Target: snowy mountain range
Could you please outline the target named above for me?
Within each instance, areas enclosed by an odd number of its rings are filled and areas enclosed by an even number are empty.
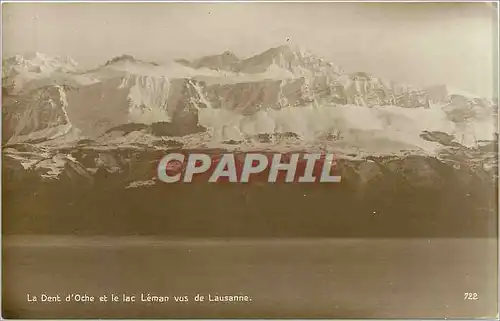
[[[497,129],[495,119],[497,107],[494,102],[471,95],[457,94],[445,86],[418,88],[385,80],[363,72],[347,73],[338,66],[299,48],[280,46],[248,58],[240,58],[229,51],[193,60],[181,59],[164,64],[142,61],[128,55],[118,56],[91,70],[83,70],[70,58],[47,56],[39,53],[8,58],[2,62],[3,143],[5,147],[17,144],[32,144],[50,150],[75,147],[86,141],[89,148],[115,147],[169,149],[168,141],[189,148],[216,148],[244,150],[266,149],[277,150],[331,150],[341,155],[400,155],[405,153],[435,155],[442,146],[421,136],[424,131],[445,133],[464,146],[475,147],[481,141],[494,139]]]
[[[362,72],[351,74],[344,73],[340,67],[306,52],[286,46],[280,46],[246,59],[240,59],[230,52],[201,58],[193,61],[181,60],[164,65],[141,61],[127,55],[114,58],[95,70],[80,71],[74,61],[68,58],[46,56],[39,53],[25,57],[17,56],[3,60],[4,119],[8,122],[3,137],[11,142],[45,139],[51,139],[76,131],[82,136],[95,138],[113,127],[128,123],[151,124],[157,122],[167,122],[187,129],[181,133],[187,135],[192,127],[196,132],[199,125],[210,127],[217,124],[198,124],[200,113],[219,111],[233,112],[238,115],[254,116],[261,111],[277,111],[294,107],[355,105],[364,107],[393,106],[408,108],[429,108],[434,104],[452,104],[453,109],[465,120],[467,113],[482,113],[492,108],[492,103],[484,99],[450,94],[446,87],[430,88],[416,88],[387,81]],[[241,122],[235,129],[245,136]],[[222,140],[236,138],[222,135]],[[286,131],[295,131],[293,127]]]

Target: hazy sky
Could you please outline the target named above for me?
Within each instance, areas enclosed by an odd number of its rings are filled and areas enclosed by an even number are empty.
[[[54,55],[70,55],[83,66],[93,67],[117,55],[128,53],[142,59],[161,61],[183,57],[188,58],[230,50],[243,57],[289,42],[301,46],[341,66],[348,71],[366,71],[387,78],[417,85],[426,85],[443,83],[481,95],[490,96],[496,90],[497,50],[497,9],[490,3],[219,3],[9,3],[2,6],[3,56],[36,51]]]

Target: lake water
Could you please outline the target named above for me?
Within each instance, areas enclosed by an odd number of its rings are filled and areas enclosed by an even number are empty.
[[[497,309],[497,243],[495,239],[449,238],[379,239],[375,238],[337,239],[199,239],[175,240],[141,237],[100,237],[11,236],[3,238],[3,316],[11,318],[225,318],[312,318],[317,317],[334,318],[392,318],[495,317]],[[43,294],[64,296],[70,293],[95,296],[117,294],[135,295],[139,301],[132,303],[117,302],[67,303],[27,302],[27,295],[33,296]],[[252,302],[194,302],[195,295],[248,295]],[[171,301],[164,303],[140,302],[140,294],[146,295],[169,296]],[[172,297],[187,295],[190,302],[176,303]],[[463,300],[466,292],[477,293],[478,300]]]

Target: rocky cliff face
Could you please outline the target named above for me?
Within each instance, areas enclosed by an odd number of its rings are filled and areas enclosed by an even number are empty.
[[[67,133],[72,126],[67,113],[66,89],[61,86],[52,86],[35,90],[28,95],[18,96],[3,95],[3,107],[2,111],[3,115],[3,140],[5,142],[12,138],[16,138],[20,137],[27,140],[40,139],[44,140],[53,138],[56,135]],[[35,135],[38,132],[39,136]]]

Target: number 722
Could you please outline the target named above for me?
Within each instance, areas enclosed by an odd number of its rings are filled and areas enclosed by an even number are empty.
[[[465,292],[464,295],[464,300],[478,300],[479,298],[477,293],[471,293]]]

